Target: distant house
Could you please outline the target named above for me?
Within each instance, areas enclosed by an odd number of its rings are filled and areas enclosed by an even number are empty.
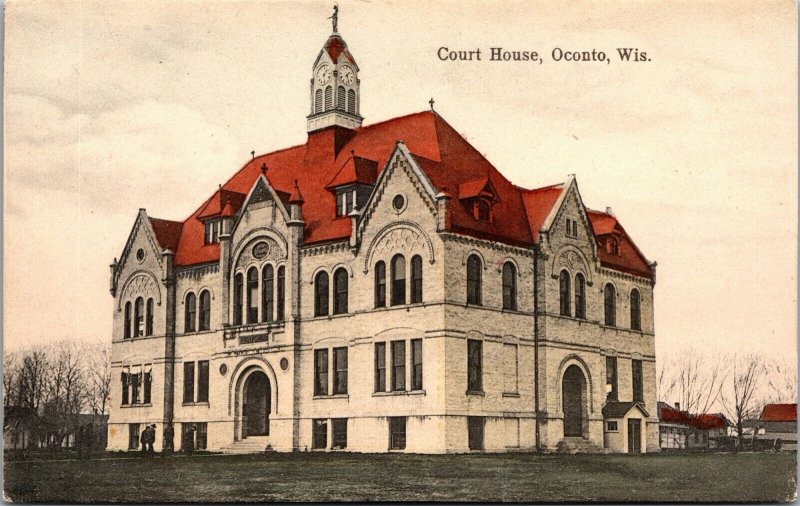
[[[4,450],[18,449],[51,448],[72,448],[76,446],[76,440],[81,426],[87,427],[91,424],[94,433],[93,444],[94,449],[104,449],[107,444],[107,437],[108,415],[79,414],[62,435],[54,434],[33,409],[13,406],[4,409]]]
[[[686,411],[681,411],[678,404],[673,407],[663,402],[658,402],[658,411],[660,430],[660,448],[664,450],[677,449],[712,448],[716,447],[716,440],[726,435],[727,419],[721,414],[691,414]]]
[[[757,439],[762,440],[769,440],[777,443],[780,439],[780,451],[795,451],[797,448],[797,406],[794,402],[793,404],[769,404],[765,405],[760,416],[758,421],[759,427]]]

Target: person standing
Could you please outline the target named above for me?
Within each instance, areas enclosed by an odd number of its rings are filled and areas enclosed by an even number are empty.
[[[154,446],[156,435],[156,425],[152,424],[149,428],[148,441],[148,446],[147,450],[150,455],[154,455]]]
[[[186,432],[185,441],[185,447],[184,449],[187,455],[191,456],[194,452],[195,430],[194,424],[189,426]]]
[[[173,454],[174,448],[174,429],[171,423],[165,425],[163,433],[162,453],[169,455]]]
[[[140,453],[142,457],[145,457],[147,453],[147,443],[149,436],[149,431],[150,427],[146,426],[141,433],[140,438],[141,448]]]

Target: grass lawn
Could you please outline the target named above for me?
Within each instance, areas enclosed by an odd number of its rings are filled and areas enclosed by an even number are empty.
[[[786,501],[794,498],[796,487],[796,453],[693,454],[685,455],[567,455],[497,454],[445,455],[315,453],[232,456],[204,456],[139,459],[117,459],[59,462],[29,461],[5,462],[4,487],[6,498],[16,502],[221,502],[244,501],[514,501],[669,501],[725,501]]]

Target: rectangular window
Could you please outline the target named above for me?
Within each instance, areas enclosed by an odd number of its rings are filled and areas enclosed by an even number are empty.
[[[197,402],[209,402],[209,360],[198,361],[198,383]]]
[[[386,343],[380,342],[382,343],[375,343],[375,392],[386,392]]]
[[[348,391],[348,349],[344,347],[333,349],[333,361],[334,377],[333,394],[346,394]]]
[[[643,393],[643,385],[642,360],[632,360],[632,375],[633,397],[633,401],[637,402],[644,402]]]
[[[405,341],[392,341],[392,391],[401,391],[405,390]]]
[[[340,419],[332,419],[332,430],[333,434],[332,439],[332,449],[345,449],[347,446],[347,419],[342,418]]]
[[[477,340],[468,340],[468,392],[482,392],[482,342]]]
[[[516,344],[503,344],[504,356],[504,391],[508,393],[518,393],[518,348]]]
[[[617,358],[612,356],[606,356],[606,385],[607,399],[613,401],[618,401],[618,391],[617,386],[618,382],[617,375]]]
[[[411,374],[411,390],[423,390],[423,372],[422,339],[412,339],[411,342],[412,365]]]
[[[607,422],[607,431],[612,432],[614,432],[618,431],[618,422],[616,421],[611,421]]]
[[[137,449],[139,445],[139,430],[140,424],[135,423],[133,424],[129,424],[129,436],[128,449],[133,450]]]
[[[124,368],[122,374],[121,372],[121,376],[122,396],[121,405],[129,405],[129,376],[130,378],[129,368]]]
[[[468,442],[470,450],[484,450],[484,417],[468,417]]]
[[[194,403],[194,384],[195,374],[194,362],[184,362],[183,387],[183,403]]]
[[[390,435],[389,448],[391,450],[401,450],[406,448],[406,417],[389,417],[389,424]]]
[[[131,382],[132,386],[131,393],[131,404],[140,404],[140,399],[139,392],[141,384],[141,372],[137,366],[137,372],[130,375]]]
[[[278,267],[277,276],[277,321],[284,321],[285,294],[285,266]]]
[[[200,423],[195,423],[196,431],[196,438],[195,449],[202,450],[207,448],[207,422],[202,422]]]
[[[204,231],[204,240],[205,244],[209,244],[212,242],[211,237],[211,223],[208,221],[205,222]]]
[[[321,419],[314,419],[313,422],[313,426],[312,449],[327,449],[327,437],[328,427],[327,420]]]
[[[151,402],[152,373],[151,365],[147,363],[144,367],[144,374],[143,397],[143,404],[150,404]]]
[[[320,396],[321,395],[328,395],[328,349],[319,349],[314,352],[315,361],[314,359],[314,372],[315,376],[314,389],[314,395]]]

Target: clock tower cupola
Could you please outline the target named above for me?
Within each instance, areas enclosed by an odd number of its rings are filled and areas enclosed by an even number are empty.
[[[359,115],[360,105],[360,81],[358,77],[359,69],[345,42],[338,32],[338,7],[334,5],[334,12],[331,16],[333,31],[314,62],[310,90],[311,111],[307,119],[307,132],[311,132],[333,126],[337,126],[352,129],[358,128],[364,119]]]

